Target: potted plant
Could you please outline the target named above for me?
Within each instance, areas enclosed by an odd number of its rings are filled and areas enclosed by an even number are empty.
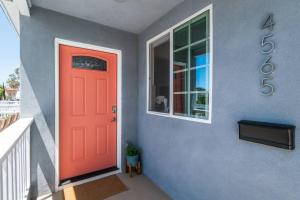
[[[130,144],[128,144],[127,147],[127,161],[130,166],[135,167],[137,164],[139,157],[139,151],[134,145]]]

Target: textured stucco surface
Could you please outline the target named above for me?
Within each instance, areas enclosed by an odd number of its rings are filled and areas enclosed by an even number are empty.
[[[31,138],[31,173],[32,191],[33,197],[39,195],[47,193],[54,190],[55,174],[55,107],[55,70],[54,41],[55,37],[63,39],[118,49],[122,50],[123,59],[122,84],[122,112],[123,116],[122,125],[122,140],[123,144],[129,140],[136,143],[136,113],[137,107],[135,103],[137,98],[137,44],[138,40],[136,35],[103,26],[93,23],[39,8],[31,8],[31,18],[22,17],[21,22],[21,61],[23,65],[21,69],[22,93],[21,111],[23,116],[34,116],[35,122],[32,127]]]
[[[33,194],[41,194],[54,189],[54,143],[55,139],[54,126],[55,115],[54,104],[54,37],[120,49],[123,51],[123,142],[129,139],[138,143],[142,150],[144,173],[165,191],[174,199],[186,200],[298,200],[300,195],[300,164],[299,135],[296,130],[296,150],[290,151],[239,140],[237,121],[244,119],[293,124],[300,127],[300,96],[299,91],[300,77],[298,49],[300,49],[300,26],[297,26],[300,16],[300,2],[296,0],[283,1],[279,0],[225,0],[186,0],[149,27],[138,36],[64,15],[38,8],[33,8],[31,18],[22,17],[21,24],[22,98],[22,116],[35,116],[35,122],[32,128],[32,174]],[[214,55],[212,125],[163,117],[146,114],[146,41],[211,3],[213,3],[213,29]],[[275,15],[276,25],[274,31],[274,38],[277,44],[276,49],[273,54],[273,62],[277,65],[273,83],[276,87],[276,94],[271,97],[264,97],[259,94],[259,80],[258,67],[264,59],[260,52],[260,40],[264,32],[259,29],[263,19],[271,12]]]
[[[173,199],[182,200],[289,200],[298,200],[300,195],[300,160],[299,135],[296,130],[296,151],[290,151],[239,140],[237,121],[243,119],[295,124],[300,127],[300,96],[299,92],[300,76],[299,62],[300,32],[299,20],[300,16],[300,1],[296,0],[283,1],[279,0],[200,0],[186,0],[158,21],[145,30],[139,37],[139,70],[138,81],[139,85],[138,110],[138,142],[143,151],[143,157],[144,173],[167,192]],[[211,3],[213,3],[213,12],[214,22],[213,26],[214,58],[213,87],[212,124],[206,124],[162,117],[146,114],[146,41]],[[273,82],[276,86],[276,94],[271,97],[264,97],[259,94],[259,80],[258,67],[264,59],[260,52],[260,40],[264,32],[260,29],[260,25],[270,11],[274,14],[276,25],[273,32],[277,47],[273,54],[273,61],[276,65],[276,70]]]
[[[184,0],[101,0],[103,1],[95,0],[90,0],[86,1],[80,0],[64,0],[62,4],[62,0],[32,0],[32,4],[36,6],[66,14],[91,21],[101,24],[127,31],[134,33],[139,33],[143,31],[148,26],[161,17]]]

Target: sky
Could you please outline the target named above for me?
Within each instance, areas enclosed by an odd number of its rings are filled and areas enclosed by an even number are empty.
[[[15,30],[13,26],[8,20],[0,6],[0,84],[2,85],[3,82],[6,82],[8,75],[14,72],[14,69],[20,66],[20,58],[19,51],[20,53],[19,37]]]
[[[200,88],[208,90],[208,82],[207,71],[207,67],[203,67],[201,68],[197,68],[196,71],[196,88]],[[207,64],[207,60],[206,60],[208,55],[207,54],[204,54],[196,56],[196,66],[202,66]]]

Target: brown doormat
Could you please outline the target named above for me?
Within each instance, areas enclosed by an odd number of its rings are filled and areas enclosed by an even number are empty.
[[[80,185],[72,187],[65,188],[64,190],[60,192],[60,196],[64,196],[64,200],[101,200],[117,194],[125,191],[128,190],[127,188],[121,180],[115,175],[107,177],[94,181]]]

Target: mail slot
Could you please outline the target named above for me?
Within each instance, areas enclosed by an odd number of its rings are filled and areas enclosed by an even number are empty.
[[[238,122],[239,126],[239,137],[240,139],[252,142],[259,143],[272,146],[291,150],[295,149],[295,129],[296,127],[292,125],[283,124],[279,124],[263,122],[251,121],[246,120],[242,120]]]

